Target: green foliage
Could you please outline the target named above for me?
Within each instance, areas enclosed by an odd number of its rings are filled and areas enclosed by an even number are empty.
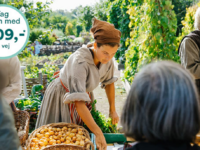
[[[32,43],[33,42],[37,39],[39,38],[39,36],[43,34],[43,31],[41,30],[31,30],[30,33],[29,39]]]
[[[25,67],[27,68],[24,70],[25,77],[30,78],[36,78],[40,77],[38,75],[39,72],[42,72],[42,74],[47,74],[47,80],[49,84],[53,79],[53,77],[52,79],[54,73],[59,69],[57,66],[53,65],[49,65],[46,63],[45,63],[43,68],[39,69],[33,65],[29,65]]]
[[[54,29],[52,32],[52,34],[54,34],[59,37],[63,37],[64,35],[63,31],[62,30]]]
[[[120,63],[124,63],[125,59],[125,49],[126,51],[130,43],[126,43],[126,40],[130,38],[130,34],[129,21],[130,23],[129,14],[127,13],[128,9],[129,5],[130,7],[130,2],[127,0],[115,0],[115,1],[111,3],[110,8],[109,14],[108,18],[109,22],[113,23],[117,29],[119,29],[121,32],[121,40],[120,42],[121,46],[117,52],[115,56],[116,59],[120,59]]]
[[[105,21],[109,20],[108,19],[109,12],[109,8],[110,2],[107,0],[100,0],[100,2],[99,2],[94,5],[94,10],[93,8],[94,12],[94,15],[97,19]]]
[[[12,6],[15,7],[23,12],[24,12],[24,14],[27,20],[28,20],[29,26],[31,28],[35,27],[41,24],[41,22],[42,18],[50,14],[51,11],[49,10],[49,6],[52,2],[52,1],[44,3],[44,4],[41,2],[37,2],[36,4],[36,8],[34,8],[34,3],[32,2],[30,2],[22,0],[14,0],[13,2],[11,1],[7,4]]]
[[[93,103],[92,102],[92,106],[91,115],[92,115],[94,120],[98,126],[99,126],[103,133],[115,133],[119,132],[117,130],[117,125],[113,125],[111,122],[111,118],[106,119],[105,115],[104,115],[100,112],[95,109],[95,105],[97,102],[95,99]],[[89,128],[85,125],[84,126],[87,130],[91,132]]]
[[[92,19],[94,16],[93,8],[90,6],[86,6],[84,7],[79,9],[77,13],[77,17],[78,23],[79,23],[84,27],[86,31],[89,31],[92,26]]]
[[[68,22],[65,28],[65,34],[68,35],[74,35],[73,26],[73,24],[69,22]]]
[[[78,38],[81,32],[82,30],[83,32],[83,27],[79,25],[77,25],[76,28],[76,35]]]
[[[56,40],[53,36],[52,38],[51,31],[49,30],[47,31],[43,31],[42,35],[39,36],[38,41],[42,43],[44,45],[52,45],[54,41],[55,43]]]
[[[34,111],[38,111],[38,106],[41,105],[41,99],[40,101],[41,97],[35,92],[39,92],[43,89],[43,85],[37,84],[39,85],[34,85],[32,88],[31,92],[31,96],[28,97],[30,98],[23,99],[18,101],[18,103],[16,105],[17,108],[21,110]]]
[[[178,36],[181,32],[181,30],[183,26],[181,23],[181,22],[184,18],[186,13],[186,8],[187,8],[191,6],[196,3],[197,3],[197,0],[172,0],[172,5],[174,5],[174,8],[173,9],[175,12],[177,20],[177,30],[176,35]]]
[[[177,38],[178,42],[177,43],[177,49],[183,37],[187,35],[192,31],[195,30],[194,27],[195,14],[197,10],[200,5],[200,1],[199,3],[186,9],[187,12],[184,20],[181,22],[183,26],[181,35]]]
[[[124,72],[125,77],[129,82],[133,82],[132,81],[136,72],[144,65],[153,61],[161,60],[165,59],[170,60],[179,61],[179,57],[176,48],[176,35],[175,37],[177,27],[177,23],[176,16],[173,10],[172,11],[173,7],[170,0],[163,1],[161,0],[145,0],[142,2],[138,2],[131,6],[129,10],[130,18],[130,27],[132,27],[131,35],[130,44],[129,48],[126,54],[126,61],[125,66],[126,68]]]

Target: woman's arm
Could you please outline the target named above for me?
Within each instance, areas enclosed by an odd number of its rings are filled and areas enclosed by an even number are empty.
[[[115,124],[119,122],[119,117],[117,113],[116,114],[115,103],[115,90],[114,83],[110,83],[112,84],[106,85],[105,89],[108,99],[110,107],[109,113],[111,118],[112,118],[112,124]]]
[[[79,115],[83,121],[87,126],[96,136],[96,142],[98,150],[105,150],[107,148],[107,144],[106,143],[105,138],[101,130],[95,122],[90,112],[86,106],[84,101],[76,101],[75,103],[76,109]]]

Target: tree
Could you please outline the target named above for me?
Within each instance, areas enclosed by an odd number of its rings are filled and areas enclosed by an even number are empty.
[[[105,0],[100,0],[100,2],[95,4],[94,7],[94,15],[97,19],[105,21],[109,20],[108,19],[109,12],[109,8],[110,2],[108,0],[104,1]]]
[[[77,19],[80,24],[84,27],[86,31],[89,31],[92,26],[92,18],[94,18],[94,14],[93,9],[91,6],[86,6],[81,9],[82,8],[80,8],[77,13]]]
[[[43,4],[42,2],[37,2],[36,4],[36,8],[34,8],[34,6],[33,2],[29,2],[22,0],[13,0],[8,3],[8,5],[10,5],[14,7],[15,7],[23,12],[25,16],[28,21],[30,29],[31,28],[32,28],[41,24],[41,22],[42,18],[50,14],[51,10],[49,9],[49,5],[53,2],[47,2]]]
[[[121,38],[120,42],[121,46],[117,52],[115,56],[115,58],[120,60],[120,63],[124,63],[125,61],[125,50],[127,50],[128,46],[130,45],[126,43],[126,41],[129,37],[130,39],[130,31],[129,24],[130,20],[129,18],[129,14],[127,14],[128,8],[129,7],[131,3],[130,4],[129,0],[115,0],[114,2],[110,3],[109,9],[109,13],[108,20],[109,22],[114,24],[115,27],[121,31]]]

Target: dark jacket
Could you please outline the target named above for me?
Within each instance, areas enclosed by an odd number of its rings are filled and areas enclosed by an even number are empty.
[[[0,150],[17,150],[21,149],[20,143],[15,126],[14,120],[13,113],[9,105],[6,101],[6,100],[1,97],[1,94],[0,97]]]
[[[128,150],[200,150],[200,147],[196,145],[192,146],[191,147],[190,143],[179,143],[173,142],[175,143],[170,142],[166,142],[152,143],[142,142],[140,142],[138,143],[132,147],[130,148],[125,149]]]

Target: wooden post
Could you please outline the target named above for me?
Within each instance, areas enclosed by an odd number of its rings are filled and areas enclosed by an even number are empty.
[[[40,75],[38,75],[39,77],[39,82],[42,86],[43,85],[43,81],[42,72],[37,73]]]

